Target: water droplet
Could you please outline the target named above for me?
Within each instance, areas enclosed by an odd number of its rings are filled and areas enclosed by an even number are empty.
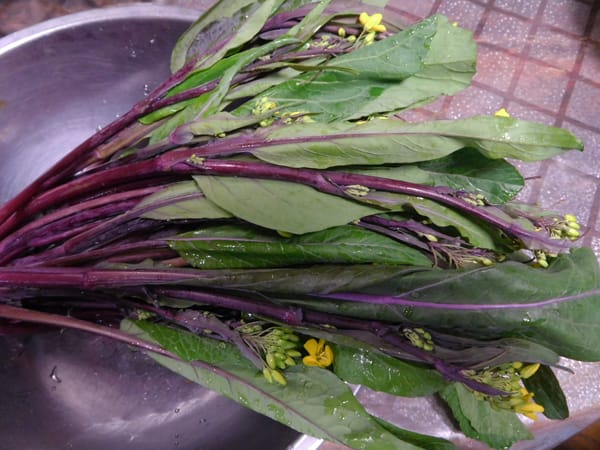
[[[131,58],[135,58],[137,57],[137,53],[136,53],[135,49],[131,49],[129,54]]]
[[[118,112],[116,115],[115,113],[115,118],[120,118],[121,116]]]
[[[155,38],[151,38],[149,41],[149,45],[150,43],[151,45],[155,43],[156,41],[156,39]]]
[[[150,92],[150,88],[148,84],[144,84],[143,88],[144,96],[148,96]]]
[[[180,412],[180,408],[175,408],[174,413],[177,414]]]
[[[51,371],[50,376],[51,380],[55,382],[56,383],[60,383],[63,381],[58,377],[57,370],[57,366],[54,366]]]
[[[97,133],[98,132],[101,131],[103,127],[102,125],[98,125],[96,128]]]

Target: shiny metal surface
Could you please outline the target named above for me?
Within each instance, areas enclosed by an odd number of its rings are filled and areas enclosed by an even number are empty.
[[[187,449],[191,450],[284,449],[299,437],[296,432],[221,397],[162,368],[137,351],[104,339],[73,331],[50,331],[26,337],[0,337],[0,449],[55,450],[133,449],[146,450]],[[175,40],[198,13],[180,8],[138,5],[81,13],[51,21],[0,39],[0,201],[6,201],[81,140],[125,111],[148,90],[167,77],[169,56]]]
[[[43,334],[26,339],[0,339],[0,449],[189,449],[283,449],[293,441],[294,449],[343,450],[344,446],[307,439],[294,441],[297,435],[159,367],[138,352],[102,339],[73,332]],[[61,155],[143,96],[146,84],[150,88],[166,76],[168,55],[177,36],[197,12],[181,8],[144,5],[77,14],[45,23],[0,39],[0,202],[7,200]],[[526,174],[541,184],[531,191],[531,199],[551,206],[557,197],[591,224],[586,243],[599,251],[596,229],[600,230],[600,219],[595,219],[599,201],[584,193],[586,187],[597,189],[598,134],[580,125],[593,122],[578,113],[584,107],[573,106],[559,110],[573,115],[556,122],[582,133],[589,151],[528,169]],[[518,83],[510,82],[512,58],[499,58],[496,47],[485,46],[486,42],[503,43],[502,22],[490,20],[500,13],[496,7],[483,28],[479,84],[472,95],[477,101],[465,101],[466,95],[460,95],[441,112],[453,118],[459,114],[490,113],[505,105],[519,117],[548,121],[547,116],[519,98],[539,98],[522,90],[538,87],[537,75],[557,75],[557,70],[523,71]],[[600,365],[565,361],[576,373],[558,372],[568,397],[573,417],[566,421],[543,420],[529,424],[537,439],[515,445],[515,450],[548,450],[600,417],[600,385],[597,378]],[[462,449],[485,449],[484,445],[463,437],[437,400],[393,398],[361,388],[357,396],[370,411],[404,428],[450,438]],[[391,0],[395,6],[407,9],[415,17],[434,12],[432,4],[462,24],[476,28],[481,2],[476,2],[477,9],[459,7],[457,2],[413,2]],[[505,86],[518,94],[500,97],[498,93]],[[491,25],[498,25],[500,37],[490,39]],[[163,0],[170,3],[193,4],[195,0]],[[578,79],[576,85],[588,86],[588,79]],[[520,49],[521,39],[507,40]],[[487,95],[482,87],[493,86],[493,93]],[[533,82],[520,81],[528,72]],[[583,65],[582,74],[593,73]],[[552,40],[546,47],[558,48]],[[510,47],[511,56],[519,49]],[[551,188],[542,183],[550,179]],[[506,6],[512,2],[494,2]]]

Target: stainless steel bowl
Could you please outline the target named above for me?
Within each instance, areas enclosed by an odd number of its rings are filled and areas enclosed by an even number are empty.
[[[57,449],[173,449],[218,450],[257,449],[331,450],[343,448],[303,436],[163,369],[139,352],[105,339],[73,331],[55,332],[0,339],[0,449],[52,450]],[[181,8],[144,4],[90,11],[52,20],[0,39],[0,203],[8,200],[65,153],[97,129],[121,114],[167,76],[169,55],[176,39],[199,12]],[[515,450],[549,449],[600,417],[600,386],[597,381],[598,365],[565,361],[577,374],[558,373],[568,397],[572,413],[571,419],[561,422],[542,420],[530,426],[537,440],[516,445]],[[464,438],[449,419],[443,406],[433,398],[404,399],[388,396],[362,388],[357,395],[368,410],[402,427],[451,439],[464,449],[484,449],[481,443]]]
[[[0,337],[0,448],[37,450],[70,449],[85,450],[114,448],[147,450],[184,449],[196,450],[281,449],[298,444],[299,434],[164,369],[139,352],[105,339],[74,331],[47,331],[26,337]],[[124,112],[149,90],[167,77],[170,52],[177,38],[197,15],[197,11],[145,4],[90,11],[52,20],[0,39],[0,203],[8,200],[54,162],[86,137]],[[317,441],[307,439],[304,449]]]

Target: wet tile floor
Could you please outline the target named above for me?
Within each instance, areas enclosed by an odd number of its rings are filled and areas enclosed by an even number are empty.
[[[435,13],[442,13],[463,27],[472,30],[479,47],[478,72],[471,87],[458,95],[440,100],[415,114],[415,118],[454,118],[493,113],[503,106],[515,117],[533,120],[569,129],[582,139],[587,149],[583,152],[572,152],[549,161],[519,166],[529,181],[522,195],[523,200],[535,202],[563,213],[574,212],[587,227],[583,243],[592,247],[600,257],[600,117],[600,1],[579,0],[390,0],[387,6],[410,23]],[[131,0],[1,0],[0,5],[0,36],[53,17],[88,9],[133,2]],[[561,450],[579,450],[595,448],[600,441],[597,424],[560,447]],[[160,0],[155,3],[201,8],[211,0]]]

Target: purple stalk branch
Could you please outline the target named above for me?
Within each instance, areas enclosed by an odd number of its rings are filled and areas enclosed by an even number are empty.
[[[187,172],[185,166],[194,166],[203,174],[270,179],[295,182],[311,186],[323,192],[361,202],[361,197],[350,196],[346,191],[346,186],[361,185],[370,189],[426,198],[433,200],[471,215],[492,225],[503,231],[508,235],[520,239],[531,239],[548,245],[552,248],[569,246],[567,244],[551,239],[543,234],[527,230],[514,223],[508,222],[501,218],[492,214],[485,209],[473,205],[457,197],[450,195],[447,188],[441,189],[434,187],[402,181],[367,175],[326,170],[302,169],[291,168],[261,163],[231,160],[205,159],[198,163],[189,160],[184,163],[174,166],[173,170],[182,173]]]
[[[530,239],[555,248],[568,245],[536,232],[527,230],[514,223],[506,221],[483,208],[475,206],[457,197],[450,195],[447,188],[442,189],[418,184],[373,176],[327,170],[299,169],[247,161],[191,158],[197,154],[192,148],[169,152],[151,160],[137,162],[124,166],[82,176],[49,191],[35,198],[23,211],[28,215],[38,214],[46,209],[97,191],[104,186],[115,186],[141,179],[149,179],[164,174],[173,174],[186,179],[188,175],[201,174],[279,180],[299,183],[307,185],[326,193],[358,201],[365,201],[360,197],[354,197],[346,192],[346,186],[361,185],[373,190],[397,193],[430,199],[457,209],[495,226],[510,236],[520,239]]]
[[[493,304],[455,303],[433,302],[414,300],[398,296],[383,296],[357,293],[345,292],[330,294],[319,294],[318,297],[352,302],[358,302],[371,304],[392,305],[430,309],[445,310],[468,311],[495,310],[520,309],[533,309],[571,301],[581,300],[591,296],[600,295],[600,288],[588,291],[571,295],[524,303],[501,303]]]
[[[28,288],[35,289],[71,288],[88,290],[122,288],[136,288],[140,286],[178,286],[208,288],[212,279],[216,281],[215,288],[227,288],[227,284],[221,284],[221,277],[226,278],[228,271],[219,270],[171,269],[106,269],[79,267],[0,267],[0,291],[7,297],[10,289]],[[407,306],[407,307],[446,310],[469,311],[517,309],[531,309],[585,299],[591,296],[600,295],[600,288],[576,294],[528,302],[517,302],[489,304],[434,302],[413,299],[396,296],[382,296],[348,292],[328,294],[314,294],[318,298],[375,304]],[[195,298],[201,303],[207,300],[206,294],[201,293]],[[202,279],[206,283],[198,284]],[[286,306],[282,311],[289,311]],[[260,305],[264,302],[254,301]],[[244,298],[244,302],[249,300]]]
[[[69,328],[87,332],[106,337],[148,351],[172,358],[179,359],[172,353],[157,345],[125,333],[119,330],[66,316],[36,311],[3,304],[0,304],[0,317],[11,320],[21,321],[49,325],[62,328]]]

